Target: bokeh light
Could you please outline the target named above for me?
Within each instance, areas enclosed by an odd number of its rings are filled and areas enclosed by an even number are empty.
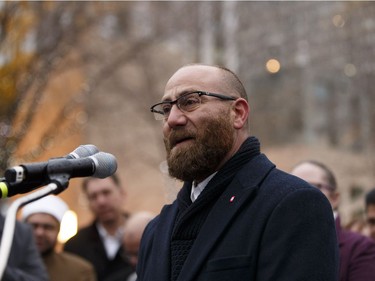
[[[60,231],[58,235],[58,242],[63,244],[64,243],[69,239],[74,236],[77,232],[78,225],[77,220],[77,216],[75,212],[71,210],[69,210],[64,214],[60,227]]]
[[[280,62],[276,59],[269,59],[266,64],[266,70],[271,73],[274,73],[272,74],[279,72],[281,68]]]

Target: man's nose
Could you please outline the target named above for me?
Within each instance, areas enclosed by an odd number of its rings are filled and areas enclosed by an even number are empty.
[[[185,113],[180,110],[176,104],[175,104],[173,105],[172,106],[169,115],[166,121],[168,123],[169,127],[173,127],[178,126],[185,125],[187,120]]]
[[[45,230],[42,226],[37,226],[35,227],[34,227],[33,231],[36,236],[44,234]]]

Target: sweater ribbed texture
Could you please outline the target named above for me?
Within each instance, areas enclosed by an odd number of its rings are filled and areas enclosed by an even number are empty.
[[[171,242],[171,280],[175,281],[178,276],[202,226],[216,201],[224,191],[240,168],[248,162],[254,157],[260,154],[260,144],[257,138],[253,137],[249,137],[242,145],[238,152],[225,164],[211,180],[194,203],[191,202],[190,195],[192,186],[192,182],[185,182],[183,187],[177,196],[178,212],[174,225]]]

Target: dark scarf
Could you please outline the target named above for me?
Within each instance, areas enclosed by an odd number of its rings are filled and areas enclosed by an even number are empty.
[[[254,157],[260,154],[260,144],[257,138],[253,137],[249,137],[242,145],[237,153],[230,159],[226,163],[210,181],[195,202],[192,204],[190,197],[191,194],[192,182],[185,182],[183,187],[177,196],[178,212],[174,225],[171,242],[171,280],[174,281],[176,280],[189,253],[192,246],[206,218],[219,197],[230,183],[237,172],[248,162]]]

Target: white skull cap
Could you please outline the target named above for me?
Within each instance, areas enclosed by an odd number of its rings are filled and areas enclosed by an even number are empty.
[[[61,223],[61,221],[66,211],[70,210],[69,209],[68,205],[60,198],[57,196],[53,195],[49,195],[47,196],[30,203],[23,207],[22,214],[22,220],[26,220],[30,215],[38,213],[43,213],[48,214],[56,218],[59,223]]]

